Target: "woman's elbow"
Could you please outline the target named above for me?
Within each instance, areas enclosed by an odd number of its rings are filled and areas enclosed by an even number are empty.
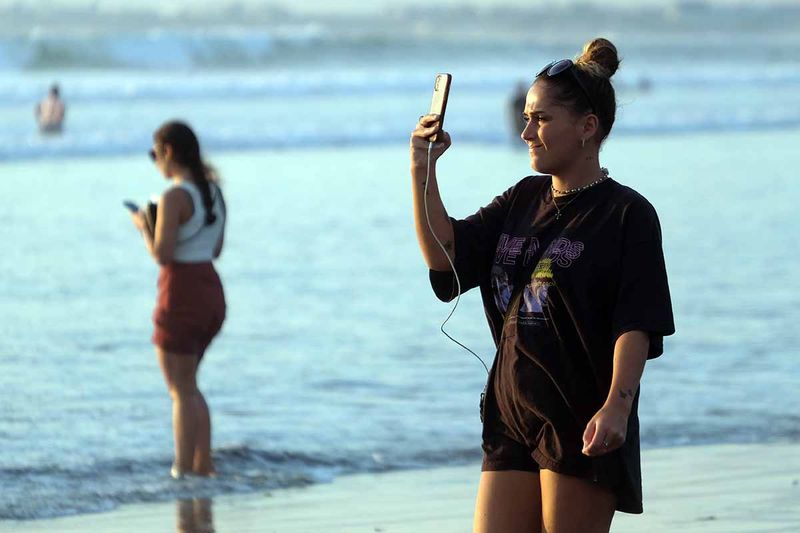
[[[154,259],[159,265],[163,266],[168,264],[173,261],[173,251],[169,250],[162,250],[156,247],[153,252]]]
[[[439,258],[426,258],[426,264],[429,269],[434,271],[441,272],[452,272],[453,268],[450,262],[443,256]]]
[[[434,293],[436,296],[441,302],[448,303],[452,301],[456,298],[457,294],[453,292],[447,293],[445,293],[434,291]]]

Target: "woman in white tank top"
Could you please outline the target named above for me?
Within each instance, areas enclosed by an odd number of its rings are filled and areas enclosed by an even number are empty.
[[[159,170],[172,183],[159,200],[154,235],[149,232],[142,212],[133,214],[134,223],[142,233],[148,250],[160,266],[157,303],[153,314],[154,330],[152,338],[173,404],[173,423],[175,458],[171,473],[176,478],[188,473],[204,476],[214,475],[215,471],[211,455],[211,427],[209,410],[204,397],[197,386],[196,376],[199,364],[207,348],[222,326],[226,310],[223,286],[211,262],[221,254],[227,212],[221,189],[214,171],[203,162],[198,141],[190,127],[180,122],[167,122],[154,133],[154,145],[149,154]]]

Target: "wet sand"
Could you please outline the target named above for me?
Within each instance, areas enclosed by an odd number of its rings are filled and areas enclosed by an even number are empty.
[[[470,531],[479,464],[423,470],[344,476],[328,484],[256,494],[218,497],[214,499],[124,506],[111,512],[28,522],[0,522],[0,531],[85,533],[146,531],[225,532],[282,532],[458,533]],[[703,532],[710,533],[800,532],[800,447],[796,444],[747,444],[685,447],[647,450],[643,453],[644,500],[645,513],[641,515],[616,514],[612,528],[613,533]]]

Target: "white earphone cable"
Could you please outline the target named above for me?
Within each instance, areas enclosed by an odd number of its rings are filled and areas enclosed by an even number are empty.
[[[428,193],[428,185],[430,180],[431,160],[431,154],[434,142],[429,142],[427,153],[427,167],[426,178],[424,186],[423,197],[424,210],[427,224],[430,232],[436,242],[442,250],[446,257],[451,267],[456,281],[457,293],[455,303],[450,312],[440,327],[440,331],[449,339],[453,342],[469,352],[482,364],[488,375],[489,370],[484,360],[469,348],[451,336],[444,328],[450,319],[454,314],[460,300],[461,294],[461,283],[453,261],[448,252],[435,233],[431,224],[429,216],[427,199]]]

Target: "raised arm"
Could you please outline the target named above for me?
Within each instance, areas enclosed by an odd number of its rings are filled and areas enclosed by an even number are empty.
[[[428,138],[441,129],[437,115],[426,115],[421,117],[411,136],[410,147],[413,206],[416,232],[421,252],[426,263],[430,269],[438,271],[452,271],[452,266],[436,239],[443,245],[452,261],[455,254],[455,246],[452,226],[440,196],[436,178],[436,161],[449,147],[451,143],[449,133],[442,131],[439,136],[440,140],[431,147]],[[432,227],[434,234],[430,233]]]

